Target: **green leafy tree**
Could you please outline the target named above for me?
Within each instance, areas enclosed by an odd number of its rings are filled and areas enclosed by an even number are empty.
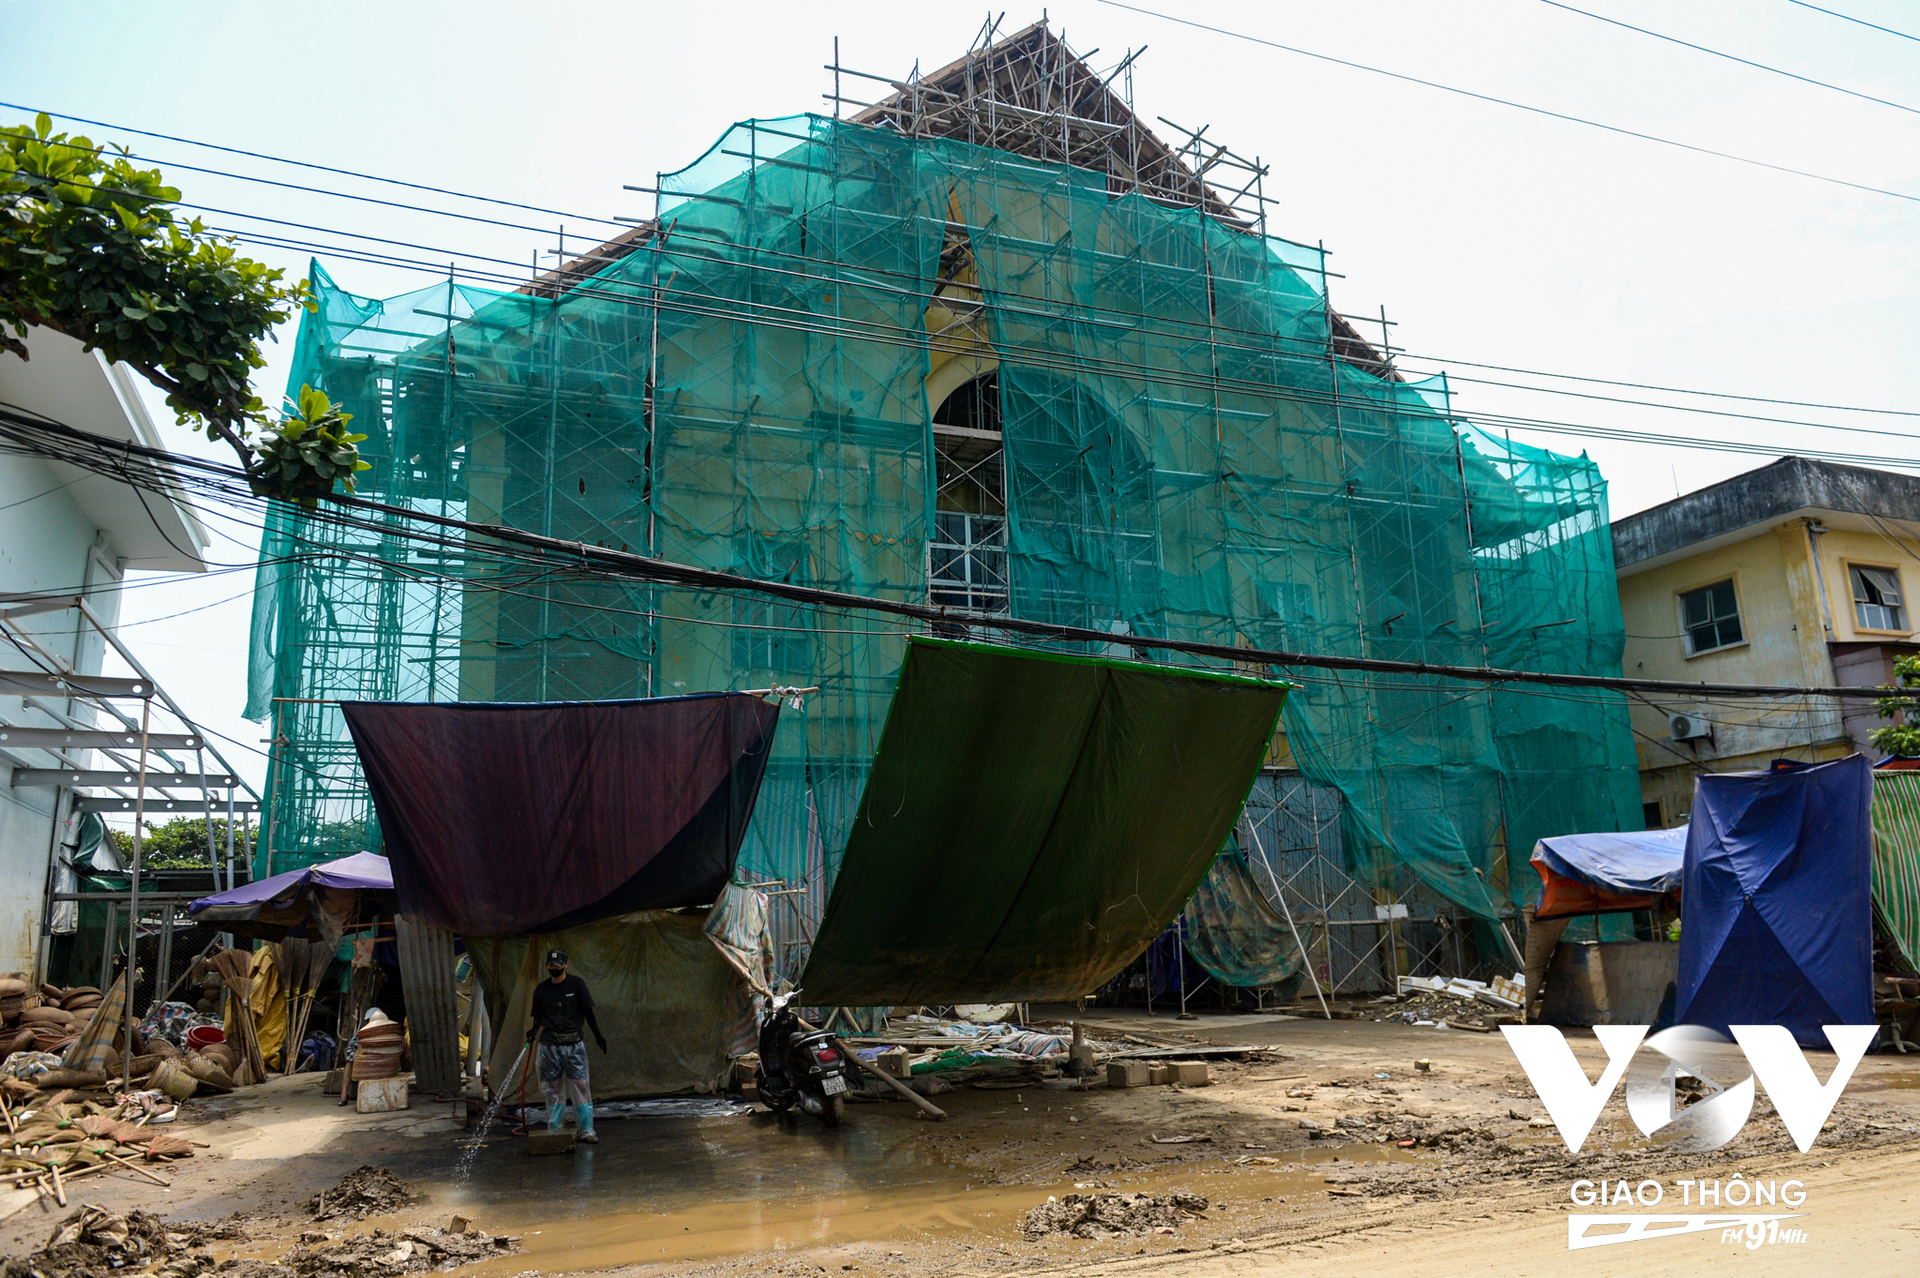
[[[149,870],[176,869],[205,869],[208,864],[208,820],[204,817],[177,816],[163,823],[145,821],[141,845],[141,866]],[[131,831],[109,828],[107,835],[123,864],[131,865],[134,853],[134,839]],[[233,833],[236,864],[246,865],[252,856],[252,830],[236,822]],[[216,817],[211,821],[213,842],[220,862],[225,864],[228,821]]]
[[[1920,655],[1896,658],[1893,668],[1895,687],[1877,701],[1880,718],[1886,719],[1901,718],[1901,723],[1874,729],[1868,734],[1872,744],[1890,754],[1905,757],[1920,757],[1920,700],[1920,667]]]
[[[250,377],[265,364],[259,341],[309,300],[306,282],[283,284],[283,272],[237,254],[232,239],[210,234],[198,218],[183,220],[175,211],[179,190],[165,184],[158,169],[144,169],[81,136],[56,133],[43,113],[33,127],[0,128],[0,348],[27,358],[26,333],[34,324],[59,331],[135,369],[164,392],[178,419],[233,447],[259,495],[288,498],[310,508],[339,481],[350,492],[357,472],[368,468],[355,447],[365,436],[346,433],[349,417],[318,392],[303,387],[298,404],[275,420],[253,392]]]

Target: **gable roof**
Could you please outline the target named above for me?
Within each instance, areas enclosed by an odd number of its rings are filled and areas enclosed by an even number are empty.
[[[1208,180],[1217,164],[1230,163],[1240,171],[1253,171],[1245,159],[1194,134],[1189,149],[1175,149],[1153,133],[1112,85],[1134,54],[1103,77],[1042,21],[973,50],[936,71],[908,82],[886,81],[893,92],[850,117],[854,123],[891,129],[906,136],[951,138],[1038,160],[1104,173],[1113,194],[1137,193],[1161,203],[1202,209],[1230,229],[1258,234],[1256,223],[1234,205],[1245,190],[1223,194]],[[655,226],[648,221],[543,274],[519,291],[547,297],[558,297],[650,241]],[[1345,363],[1387,380],[1403,380],[1390,362],[1339,313],[1329,310],[1335,353]]]

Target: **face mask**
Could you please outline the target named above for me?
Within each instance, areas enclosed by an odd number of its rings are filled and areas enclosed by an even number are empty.
[[[548,969],[550,977],[558,978],[562,976],[566,969],[559,967],[551,967]]]

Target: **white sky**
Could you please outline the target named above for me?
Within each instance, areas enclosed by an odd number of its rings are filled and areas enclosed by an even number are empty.
[[[1101,66],[1146,43],[1133,88],[1143,117],[1167,116],[1271,163],[1272,232],[1331,248],[1334,304],[1356,318],[1387,311],[1411,369],[1444,368],[1448,359],[1794,400],[1920,411],[1920,204],[1663,147],[1321,62],[1087,0],[1049,4],[1053,26]],[[650,198],[621,190],[693,160],[734,120],[823,109],[834,35],[846,64],[896,76],[942,65],[965,50],[985,12],[959,6],[739,2],[725,5],[334,3],[323,6],[0,3],[10,54],[0,79],[4,101],[598,217],[650,213]],[[1633,33],[1533,0],[1215,3],[1156,7],[1210,25],[1688,143],[1920,196],[1920,113],[1873,104]],[[550,227],[554,220],[68,124],[160,162],[189,202],[425,245],[428,260],[478,253],[522,263],[555,237],[189,173],[174,161]],[[1920,109],[1920,44],[1780,0],[1588,0],[1593,12]],[[206,727],[256,746],[264,731],[240,720],[253,539],[243,526],[216,518],[216,559],[239,570],[192,580],[147,582],[128,595],[124,636]],[[1909,418],[1694,400],[1681,402],[1894,433],[1877,435],[1751,422],[1455,382],[1458,409],[1863,455],[1920,466]],[[1617,517],[1760,464],[1768,457],[1516,432],[1515,437],[1599,460]],[[422,285],[422,275],[342,261],[329,267],[343,287],[379,297]],[[1827,0],[1827,7],[1920,37],[1920,5],[1904,0]],[[306,253],[250,248],[250,254],[303,275]],[[261,380],[269,399],[284,387],[287,344]],[[234,747],[227,758],[257,780],[263,757]],[[1040,17],[1039,8],[1007,11],[1005,31]],[[1560,382],[1559,386],[1635,398],[1673,398]],[[1536,382],[1461,366],[1455,376]],[[177,447],[213,450],[168,425]],[[344,244],[334,233],[286,233]]]

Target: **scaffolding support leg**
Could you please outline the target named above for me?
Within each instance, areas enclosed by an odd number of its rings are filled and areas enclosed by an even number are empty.
[[[1333,1020],[1324,992],[1314,969],[1310,953],[1303,943],[1285,896],[1266,857],[1254,824],[1249,820],[1247,829],[1273,888],[1275,900],[1280,906],[1320,1005],[1327,1020]]]

